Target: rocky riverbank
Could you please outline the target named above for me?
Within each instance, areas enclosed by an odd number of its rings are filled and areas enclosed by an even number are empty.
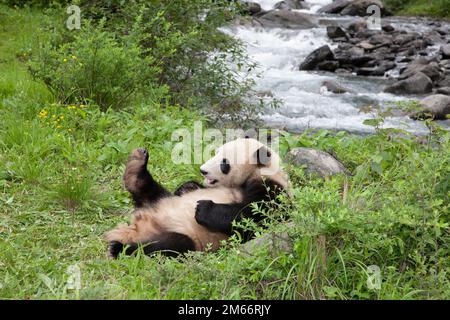
[[[369,97],[376,95],[386,101],[391,94],[393,102],[399,99],[420,100],[423,109],[407,115],[412,119],[422,119],[427,116],[441,120],[447,119],[450,107],[447,98],[450,94],[450,26],[449,22],[418,18],[409,18],[393,17],[380,0],[338,0],[334,1],[316,0],[303,1],[297,0],[274,2],[270,8],[269,1],[248,4],[248,16],[236,19],[234,28],[246,28],[256,33],[261,32],[283,34],[283,30],[289,31],[290,37],[307,33],[318,34],[317,30],[326,29],[326,42],[316,46],[298,62],[296,67],[298,71],[324,78],[320,83],[320,95],[324,95],[322,88],[334,95],[341,95],[346,102],[351,95],[351,104],[358,108],[364,108],[361,102],[373,104],[372,98],[363,98],[358,86],[358,79],[366,88],[366,83],[372,82],[377,84],[365,95]],[[380,30],[373,30],[368,23],[367,8],[371,5],[378,5],[382,17]],[[297,97],[301,100],[290,102],[289,108],[295,110],[309,98],[310,88],[306,93]],[[313,118],[320,124],[319,119],[327,122],[327,117],[323,113]],[[306,108],[304,112],[299,113],[302,117],[312,119]],[[310,44],[304,45],[313,47],[316,41],[309,37]],[[298,86],[293,84],[287,97]],[[335,74],[336,80],[327,78],[331,74]],[[346,82],[352,81],[352,86],[346,87]],[[260,45],[260,40],[255,40],[255,45]],[[275,42],[272,55],[276,54]],[[295,125],[295,120],[289,120],[290,124]],[[315,112],[313,105],[308,110]],[[277,119],[286,119],[287,114]],[[317,9],[313,7],[324,3]],[[319,103],[317,98],[313,103]],[[273,66],[268,65],[270,71]]]

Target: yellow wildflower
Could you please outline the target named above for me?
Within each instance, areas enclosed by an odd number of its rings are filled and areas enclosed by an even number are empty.
[[[74,60],[78,59],[77,58],[77,57],[73,55],[70,57]]]
[[[59,125],[55,127],[58,129],[60,129],[62,127]]]
[[[56,118],[56,115],[54,114],[53,113],[52,118]]]
[[[67,62],[67,59],[65,58],[64,57],[63,62]]]

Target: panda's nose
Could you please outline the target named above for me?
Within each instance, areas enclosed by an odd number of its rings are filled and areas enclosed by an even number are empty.
[[[200,171],[203,176],[205,176],[209,173],[208,172],[200,168]]]

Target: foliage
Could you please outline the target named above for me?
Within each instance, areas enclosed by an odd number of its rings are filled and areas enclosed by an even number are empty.
[[[159,70],[154,64],[151,56],[143,56],[141,48],[131,43],[126,46],[121,46],[115,39],[114,35],[98,26],[94,28],[87,24],[81,31],[74,36],[73,42],[66,43],[55,49],[48,45],[43,45],[40,51],[33,56],[30,66],[33,76],[43,80],[49,87],[57,98],[64,103],[80,103],[89,100],[94,100],[104,110],[109,107],[120,108],[127,104],[135,92],[145,92],[155,85],[155,80]]]
[[[389,10],[397,14],[405,15],[420,16],[430,16],[435,17],[450,18],[450,0],[383,0]]]
[[[257,120],[260,107],[276,104],[258,97],[253,89],[254,82],[248,75],[257,66],[249,61],[240,43],[218,30],[235,15],[235,4],[226,1],[199,0],[147,1],[140,0],[124,1],[97,0],[93,1],[79,1],[82,15],[82,30],[70,32],[59,27],[65,24],[59,20],[57,25],[50,23],[45,28],[53,36],[41,43],[41,49],[33,58],[31,69],[34,75],[45,82],[63,103],[83,102],[87,99],[93,100],[104,109],[108,107],[119,108],[136,98],[145,97],[148,87],[167,86],[170,94],[164,97],[171,104],[198,110],[212,122],[230,126],[249,126]],[[60,14],[64,11],[59,8],[52,11]],[[72,56],[78,57],[75,62]]]
[[[375,135],[362,137],[324,131],[299,135],[284,134],[281,140],[282,154],[297,146],[313,147],[330,152],[344,163],[353,175],[322,180],[311,179],[299,168],[287,166],[292,182],[291,197],[282,196],[282,203],[267,211],[267,230],[248,225],[260,233],[287,231],[293,243],[293,252],[278,252],[263,247],[246,254],[235,237],[216,253],[195,252],[177,259],[154,256],[123,257],[113,261],[107,258],[103,234],[119,223],[126,223],[132,205],[128,195],[123,189],[121,178],[128,153],[135,147],[144,146],[150,149],[149,170],[171,190],[184,181],[200,179],[197,166],[176,165],[171,160],[171,135],[177,128],[193,128],[193,122],[202,118],[196,112],[163,103],[168,92],[162,87],[148,92],[145,101],[138,101],[119,110],[103,110],[94,103],[61,104],[42,82],[32,78],[21,61],[23,53],[33,49],[44,16],[39,12],[25,10],[14,14],[5,8],[10,18],[0,20],[0,47],[0,248],[0,299],[299,299],[308,298],[341,299],[450,299],[449,266],[449,206],[450,156],[449,133],[433,129],[425,137],[416,137],[403,132],[378,128]],[[373,290],[367,286],[368,268],[371,264],[380,267],[381,287]],[[81,287],[71,287],[68,280],[74,267],[80,268]],[[276,222],[279,216],[290,216],[291,223],[287,225]]]

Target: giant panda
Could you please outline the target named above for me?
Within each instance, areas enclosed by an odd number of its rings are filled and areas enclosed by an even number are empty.
[[[157,251],[169,256],[173,256],[190,251],[217,250],[222,242],[233,234],[233,221],[239,221],[244,218],[251,218],[258,222],[263,217],[252,212],[251,203],[275,199],[278,194],[286,190],[288,182],[287,176],[281,167],[280,158],[273,150],[256,140],[249,138],[239,138],[225,144],[219,148],[214,156],[200,167],[200,171],[204,178],[204,186],[192,181],[185,183],[172,194],[154,179],[147,169],[149,154],[144,148],[134,150],[129,157],[124,174],[124,182],[126,189],[130,192],[135,204],[135,208],[129,225],[121,225],[106,233],[105,237],[109,244],[109,256],[115,258],[122,253],[130,255],[141,245],[145,254],[149,255]]]

